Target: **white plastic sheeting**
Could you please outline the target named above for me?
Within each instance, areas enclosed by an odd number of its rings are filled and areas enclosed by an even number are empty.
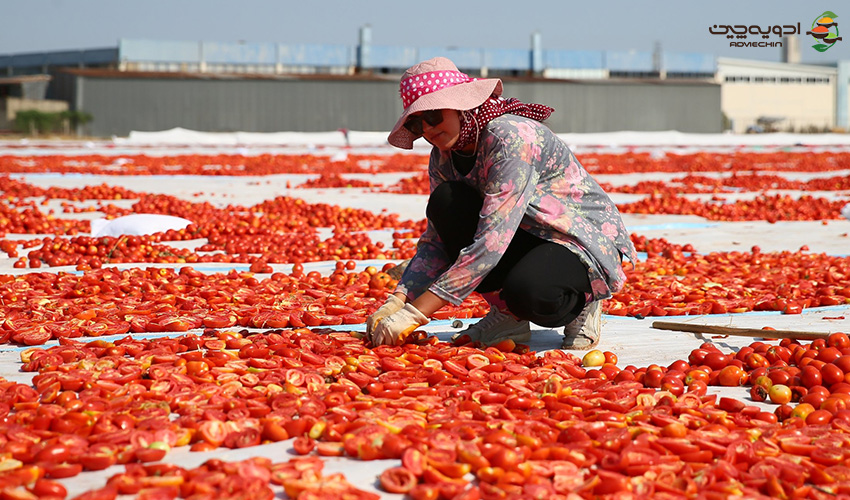
[[[95,219],[91,221],[91,233],[93,237],[110,236],[135,235],[148,235],[160,232],[164,232],[170,229],[178,230],[184,228],[192,222],[183,218],[173,216],[157,214],[134,214],[110,220],[106,219]]]
[[[760,134],[703,134],[672,131],[644,132],[636,131],[621,131],[601,133],[566,133],[558,135],[572,146],[644,147],[653,146],[712,147],[763,146],[850,146],[850,134],[798,134],[782,133]],[[185,145],[212,144],[224,146],[255,145],[318,146],[339,147],[345,146],[360,147],[389,146],[386,140],[388,132],[347,131],[250,133],[246,132],[218,133],[196,131],[180,128],[151,132],[132,131],[127,138],[113,138],[117,145]],[[416,145],[426,147],[425,141],[419,140]]]

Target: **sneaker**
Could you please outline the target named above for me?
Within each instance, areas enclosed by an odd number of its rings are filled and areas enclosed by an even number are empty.
[[[531,331],[529,322],[515,319],[512,315],[501,312],[495,307],[491,307],[487,315],[479,321],[453,336],[451,340],[455,340],[464,335],[468,335],[473,342],[476,341],[488,346],[494,345],[506,339],[511,339],[518,343],[527,342],[531,337]]]
[[[570,323],[564,327],[564,332],[565,338],[562,344],[562,349],[581,350],[588,350],[596,346],[599,342],[601,330],[601,309],[599,300],[587,303],[579,315]]]

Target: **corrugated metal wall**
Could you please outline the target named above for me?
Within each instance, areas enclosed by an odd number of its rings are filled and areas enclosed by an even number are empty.
[[[716,133],[722,130],[721,98],[720,85],[689,83],[658,83],[631,81],[579,81],[569,82],[540,81],[536,82],[506,83],[506,93],[527,102],[539,102],[553,107],[557,110],[546,122],[557,133],[578,133],[624,131],[653,131],[674,130],[693,133]]]
[[[396,81],[303,79],[258,80],[242,79],[224,80],[216,79],[126,78],[76,76],[74,108],[93,114],[94,120],[88,126],[88,132],[96,136],[126,136],[131,130],[154,131],[179,127],[196,130],[226,132],[327,131],[342,128],[365,131],[389,131],[401,112]],[[654,83],[606,81],[583,82],[549,81],[515,81],[505,80],[506,94],[526,101],[543,103],[557,108],[548,123],[555,132],[598,132],[628,130],[678,130],[684,132],[721,132],[720,86],[708,83]]]

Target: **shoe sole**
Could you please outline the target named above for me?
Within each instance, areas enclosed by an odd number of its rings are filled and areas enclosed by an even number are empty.
[[[563,342],[561,348],[567,350],[579,350],[584,351],[589,350],[597,346],[599,342],[598,338],[597,340],[585,346],[584,345],[580,346],[568,343],[567,341]],[[584,338],[586,337],[581,337]],[[574,339],[569,339],[572,340]]]

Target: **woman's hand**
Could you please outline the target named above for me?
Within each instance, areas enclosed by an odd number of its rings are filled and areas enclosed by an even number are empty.
[[[367,338],[369,338],[377,323],[383,319],[402,309],[406,302],[394,294],[390,294],[385,303],[366,319],[366,332]]]
[[[378,321],[371,332],[370,338],[373,346],[382,345],[399,345],[403,343],[407,336],[420,326],[427,324],[430,320],[412,304],[408,304],[394,313]]]

